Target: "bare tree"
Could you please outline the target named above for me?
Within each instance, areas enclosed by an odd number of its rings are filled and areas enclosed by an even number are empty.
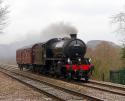
[[[125,65],[125,12],[121,12],[112,17],[112,22],[116,24],[117,24],[117,28],[116,32],[120,34],[122,37],[122,41],[123,45],[122,50],[122,56],[121,57],[123,61],[123,65]]]
[[[116,32],[121,34],[125,34],[125,12],[121,12],[117,14],[112,17],[112,23],[113,23],[117,24],[117,28]]]
[[[5,28],[5,27],[7,23],[6,21],[7,17],[6,14],[7,16],[8,10],[8,6],[5,5],[2,0],[0,0],[0,33],[2,33],[4,28]]]

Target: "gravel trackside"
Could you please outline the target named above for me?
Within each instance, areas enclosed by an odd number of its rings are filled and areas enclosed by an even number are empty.
[[[55,99],[50,98],[47,96],[36,91],[34,91],[34,90],[15,80],[4,74],[0,72],[0,101],[55,101]]]

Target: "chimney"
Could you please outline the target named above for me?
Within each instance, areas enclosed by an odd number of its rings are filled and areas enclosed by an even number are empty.
[[[77,38],[77,34],[70,34],[71,38],[72,39],[76,39]]]

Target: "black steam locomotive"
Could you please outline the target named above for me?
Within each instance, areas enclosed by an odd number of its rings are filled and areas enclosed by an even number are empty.
[[[78,79],[85,78],[85,79],[87,82],[92,73],[93,67],[94,66],[90,63],[90,59],[89,58],[85,58],[84,56],[86,52],[86,46],[84,42],[76,37],[76,34],[71,34],[71,38],[55,38],[48,41],[44,43],[38,43],[33,45],[29,47],[25,47],[18,50],[17,49],[16,56],[17,64],[18,64],[21,70],[22,70],[23,67],[28,68],[33,68],[33,70],[39,72],[52,74],[65,77],[68,78],[74,78]]]

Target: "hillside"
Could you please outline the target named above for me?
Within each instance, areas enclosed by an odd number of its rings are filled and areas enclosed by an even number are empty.
[[[99,40],[91,40],[87,42],[87,47],[93,49],[94,49],[100,44],[103,42],[104,42],[114,47],[118,48],[122,47],[114,43],[109,41]]]

